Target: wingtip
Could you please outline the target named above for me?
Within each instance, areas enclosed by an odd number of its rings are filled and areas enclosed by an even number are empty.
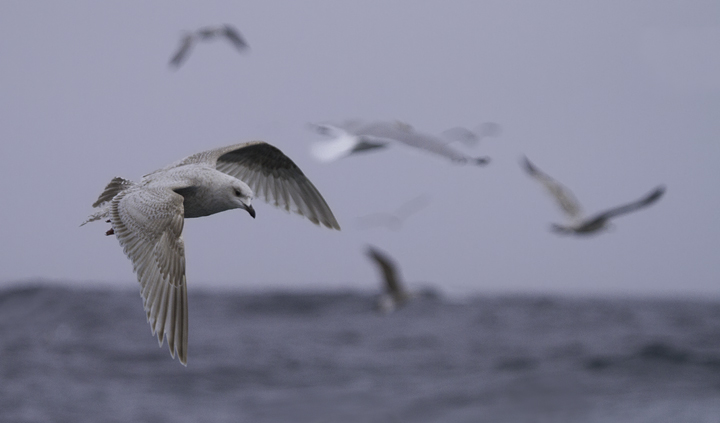
[[[522,167],[523,166],[526,170],[530,169],[534,169],[534,167],[526,155],[521,155],[519,160]]]
[[[474,159],[475,164],[480,166],[484,166],[489,164],[491,162],[491,158],[486,156],[482,157],[478,157]]]
[[[572,230],[562,225],[556,224],[554,223],[550,225],[550,231],[554,233],[566,235],[572,232]]]
[[[379,248],[375,246],[370,244],[366,244],[366,248],[365,248],[367,256],[376,257],[380,256],[384,253]]]
[[[319,221],[316,219],[310,219],[313,223],[319,226],[323,226],[329,229],[341,231],[341,228],[338,222],[333,218],[334,219],[328,220]]]
[[[503,129],[501,125],[495,122],[490,121],[480,124],[476,131],[480,137],[496,137],[502,134]]]
[[[652,192],[648,194],[647,199],[644,201],[652,202],[656,201],[661,197],[663,196],[666,191],[666,188],[664,184],[655,188]]]

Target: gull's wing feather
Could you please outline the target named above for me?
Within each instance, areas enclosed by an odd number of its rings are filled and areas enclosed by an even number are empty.
[[[168,346],[173,357],[177,354],[182,365],[187,365],[188,310],[185,271],[184,243],[181,236],[184,222],[183,197],[167,188],[156,188],[150,189],[139,187],[126,189],[113,198],[110,207],[110,217],[113,229],[125,253],[131,261],[141,287],[141,293],[148,321],[161,346],[166,334],[168,339]]]
[[[238,50],[242,51],[250,47],[249,46],[242,36],[238,30],[231,26],[225,23],[222,33]]]
[[[382,273],[385,286],[387,292],[397,298],[403,291],[400,283],[396,264],[394,262],[390,257],[377,249],[369,246],[367,250],[368,255],[376,264]]]
[[[396,210],[395,214],[399,219],[404,220],[413,214],[423,209],[428,206],[430,202],[429,198],[425,195],[420,195],[404,203]]]
[[[572,219],[579,219],[582,215],[582,210],[580,204],[575,198],[571,191],[541,171],[525,157],[523,164],[524,168],[529,175],[541,183],[550,193],[555,199],[563,211]]]
[[[188,34],[183,37],[181,42],[181,46],[175,54],[171,59],[169,63],[170,66],[177,68],[182,64],[187,57],[194,43],[194,38],[192,34]]]
[[[400,122],[378,122],[371,123],[357,129],[355,133],[362,136],[370,136],[382,139],[391,139],[407,145],[413,147],[421,149],[446,157],[457,162],[474,162],[478,164],[486,164],[490,160],[487,158],[473,158],[455,150],[448,146],[446,142],[442,138],[435,136],[416,132],[410,125]]]
[[[96,208],[101,206],[107,202],[112,200],[118,193],[136,184],[135,183],[120,177],[114,177],[111,181],[106,187],[95,203],[93,203],[92,207]]]
[[[476,144],[479,140],[479,136],[474,132],[464,127],[454,127],[446,130],[441,133],[441,136],[447,144],[448,143],[458,141],[463,143],[467,145],[472,145]]]
[[[604,211],[587,220],[592,220],[603,219],[607,220],[616,216],[627,213],[649,206],[658,200],[665,193],[665,186],[658,186],[651,192],[639,200]]]
[[[253,189],[256,197],[261,197],[267,202],[288,211],[293,211],[304,216],[316,224],[320,224],[333,229],[341,229],[331,210],[319,192],[294,162],[275,147],[262,141],[255,141],[224,147],[195,154],[172,165],[168,168],[191,163],[204,163],[243,181]]]
[[[398,230],[406,219],[424,208],[430,203],[429,199],[424,195],[420,195],[402,204],[394,213],[380,212],[369,214],[358,218],[358,221],[362,227],[381,226],[385,226],[393,230]]]

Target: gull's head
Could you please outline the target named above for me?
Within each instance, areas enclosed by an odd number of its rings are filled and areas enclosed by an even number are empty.
[[[345,131],[336,126],[329,124],[322,123],[318,124],[313,123],[309,123],[308,126],[310,129],[321,135],[335,138],[344,135]]]
[[[240,208],[246,210],[255,219],[255,211],[252,205],[252,201],[254,194],[250,187],[242,181],[235,179],[228,186],[227,194],[233,208]]]

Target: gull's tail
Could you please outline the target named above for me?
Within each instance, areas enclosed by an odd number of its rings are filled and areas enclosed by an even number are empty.
[[[100,210],[88,217],[80,226],[84,225],[91,222],[109,217],[109,203],[118,193],[134,185],[134,182],[119,177],[115,177],[111,181],[105,188],[99,198],[92,206]]]

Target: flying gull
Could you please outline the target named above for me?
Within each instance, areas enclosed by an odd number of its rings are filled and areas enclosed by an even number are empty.
[[[393,122],[378,121],[380,122],[363,123],[359,121],[348,121],[340,125],[324,124],[311,125],[318,133],[334,138],[329,141],[317,142],[311,146],[311,152],[318,160],[328,162],[356,153],[384,148],[393,143],[399,143],[440,155],[460,164],[466,164],[485,165],[491,160],[487,157],[472,157],[457,151],[449,146],[449,140],[442,137],[418,132],[411,126],[405,123],[397,121]]]
[[[394,261],[385,253],[372,246],[368,246],[367,251],[367,255],[375,262],[382,274],[383,282],[383,291],[378,301],[378,309],[383,312],[390,312],[403,305],[411,296],[404,288],[400,279],[399,271]]]
[[[571,191],[541,171],[525,157],[523,163],[524,168],[529,175],[541,183],[555,199],[563,211],[570,220],[570,224],[566,225],[553,224],[551,227],[553,231],[566,234],[571,233],[583,235],[595,233],[607,227],[610,219],[623,214],[631,212],[650,205],[658,200],[665,193],[665,187],[661,185],[639,200],[601,212],[589,217],[584,217],[580,204],[575,198]]]
[[[225,25],[204,27],[194,32],[186,32],[181,39],[181,43],[178,50],[171,59],[169,63],[170,67],[179,68],[187,58],[192,48],[198,40],[203,41],[209,41],[221,37],[225,37],[241,52],[249,48],[249,46],[238,30],[227,24],[223,24]]]
[[[407,201],[401,205],[393,212],[378,212],[363,216],[358,218],[358,223],[361,228],[367,228],[371,227],[384,226],[389,229],[397,231],[410,216],[425,208],[430,202],[427,196],[421,195]]]
[[[245,210],[254,218],[253,198],[260,197],[277,207],[300,214],[316,224],[339,230],[339,225],[322,196],[297,166],[277,148],[261,141],[256,141],[228,146],[195,154],[145,176],[138,183],[117,177],[108,184],[93,206],[99,209],[82,224],[102,219],[112,224],[106,235],[115,235],[131,261],[141,287],[141,293],[148,321],[161,346],[166,336],[172,358],[177,354],[182,365],[187,365],[188,313],[184,245],[182,234],[184,219],[206,216],[237,208]]]
[[[451,128],[442,132],[441,136],[447,140],[448,142],[459,141],[469,146],[476,146],[483,138],[490,137],[497,137],[502,131],[502,127],[498,124],[494,122],[484,122],[473,131],[463,127],[457,127]]]

